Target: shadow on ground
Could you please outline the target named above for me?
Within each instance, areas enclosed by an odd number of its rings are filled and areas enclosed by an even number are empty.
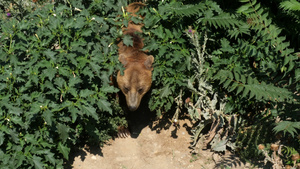
[[[251,162],[251,165],[249,162],[243,161],[239,158],[238,157],[238,156],[234,154],[228,153],[228,154],[221,157],[219,155],[220,159],[218,160],[214,160],[216,161],[215,168],[220,168],[220,169],[228,167],[231,168],[239,168],[252,169],[256,168],[263,169],[268,169],[272,168],[272,167],[268,165],[264,165],[263,161],[259,161]],[[218,156],[217,154],[214,155]]]
[[[224,169],[227,167],[234,169],[254,168],[265,169],[271,167],[265,167],[261,164],[253,165],[242,161],[235,155],[229,152],[224,155],[214,153],[209,150],[200,150],[199,154],[194,158],[193,158],[189,148],[193,125],[192,121],[186,114],[179,118],[179,124],[176,126],[173,125],[171,120],[173,115],[172,111],[169,113],[164,114],[163,118],[159,119],[156,116],[155,112],[151,112],[148,107],[148,101],[146,96],[142,102],[139,109],[134,112],[127,111],[127,119],[129,122],[129,128],[131,132],[131,137],[127,138],[120,138],[109,141],[107,145],[102,148],[98,145],[93,146],[89,145],[81,149],[72,150],[69,161],[65,165],[65,169],[72,169],[75,165],[75,169],[93,169],[98,168],[101,164],[103,169],[114,168],[145,168],[143,169],[153,168],[153,165],[157,167],[164,168],[202,168],[208,169],[212,168],[219,169]]]

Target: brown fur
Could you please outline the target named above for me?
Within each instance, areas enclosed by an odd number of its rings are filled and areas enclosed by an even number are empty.
[[[141,27],[142,29],[143,24],[137,25],[131,21],[128,23],[128,27],[123,29],[123,34],[126,34],[132,36],[133,42],[133,46],[125,46],[122,41],[118,44],[119,50],[118,49],[119,55],[119,61],[123,64],[125,68],[123,77],[118,71],[117,80],[118,86],[124,94],[126,98],[126,100],[129,110],[134,111],[139,107],[142,98],[149,90],[151,86],[152,80],[152,69],[153,71],[152,65],[154,61],[154,57],[152,55],[148,55],[140,49],[144,48],[143,40],[136,32],[142,32]],[[127,8],[126,6],[126,11],[131,13],[132,17],[137,15],[135,14],[140,8],[145,6],[145,4],[138,2],[129,4]]]

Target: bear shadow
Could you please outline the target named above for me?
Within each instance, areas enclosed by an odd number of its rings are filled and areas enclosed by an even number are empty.
[[[147,92],[142,99],[140,105],[138,109],[134,111],[130,111],[127,106],[125,97],[123,93],[121,92],[117,94],[119,94],[120,104],[123,109],[125,113],[125,117],[128,122],[128,128],[130,132],[132,138],[137,138],[140,134],[143,129],[148,126],[151,126],[156,117],[156,113],[155,112],[151,112],[148,105],[150,98],[151,94],[151,90]]]

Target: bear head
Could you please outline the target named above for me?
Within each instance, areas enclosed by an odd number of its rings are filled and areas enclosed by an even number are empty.
[[[122,91],[126,98],[126,102],[128,107],[130,111],[135,111],[139,106],[142,98],[149,90],[151,86],[152,82],[152,64],[154,61],[154,57],[151,55],[147,55],[144,53],[139,53],[139,56],[129,57],[124,54],[120,54],[119,57],[119,61],[123,64],[125,68],[123,76],[119,70],[117,77],[117,83],[119,88]]]

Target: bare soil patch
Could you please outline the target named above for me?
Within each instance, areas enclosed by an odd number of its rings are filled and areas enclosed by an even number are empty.
[[[179,127],[175,128],[170,121],[144,121],[142,120],[135,124],[131,129],[132,137],[124,138],[116,138],[109,141],[107,143],[104,147],[92,147],[83,149],[75,153],[73,161],[72,168],[77,169],[170,169],[168,168],[177,169],[200,169],[227,168],[236,169],[259,168],[247,163],[241,161],[234,155],[229,152],[224,153],[227,155],[221,155],[210,152],[210,150],[201,151],[198,155],[193,155],[190,153],[191,149],[189,148],[191,140],[191,122],[187,119],[183,119],[179,121]]]

